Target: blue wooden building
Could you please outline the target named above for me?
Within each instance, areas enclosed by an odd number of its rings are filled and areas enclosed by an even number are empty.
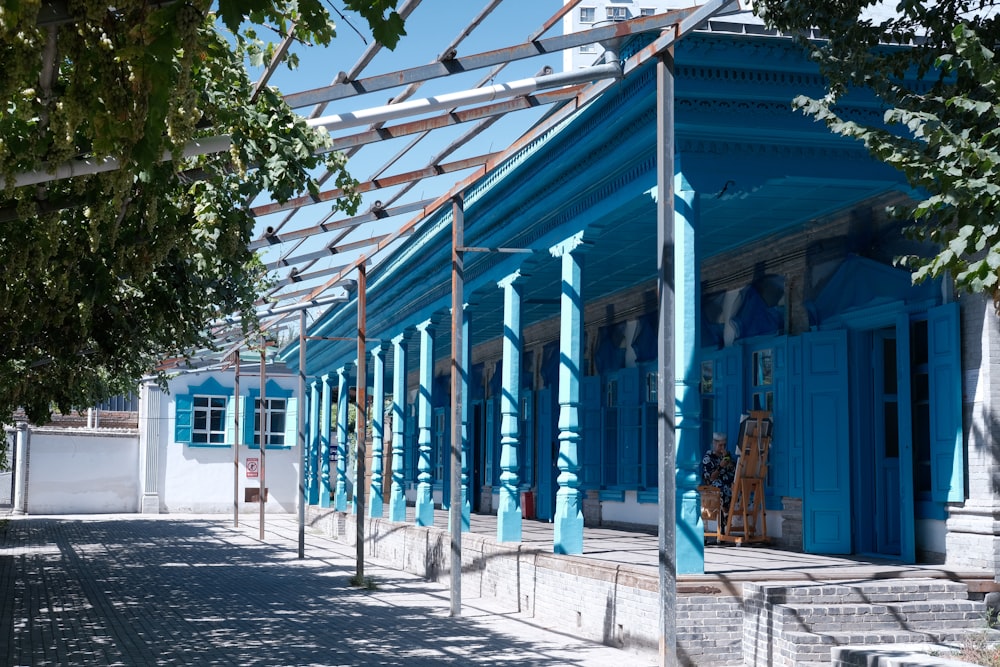
[[[777,544],[816,553],[859,554],[993,566],[998,551],[991,509],[998,499],[989,478],[993,460],[991,360],[998,342],[996,319],[981,297],[956,297],[946,283],[911,284],[909,273],[893,264],[894,256],[915,251],[884,208],[913,194],[895,171],[871,159],[863,147],[790,110],[796,94],[821,94],[823,80],[790,39],[715,22],[712,29],[688,36],[675,47],[675,160],[677,471],[679,572],[699,572],[703,566],[702,526],[697,509],[700,458],[715,431],[724,431],[735,444],[740,415],[751,409],[772,410],[775,425],[767,487],[768,531]],[[612,85],[572,116],[540,124],[484,177],[461,184],[466,247],[531,250],[465,254],[467,511],[498,514],[498,540],[518,541],[523,520],[552,521],[556,552],[578,553],[585,524],[657,525],[656,81],[653,62]],[[372,512],[402,521],[405,502],[416,506],[417,523],[428,522],[432,505],[449,503],[448,476],[452,203],[428,213],[411,237],[368,275],[366,297],[369,346],[365,380],[372,408]],[[347,456],[330,470],[330,443],[347,442],[346,400],[356,381],[356,346],[337,340],[309,340],[305,358],[309,379],[305,482],[311,504],[347,508]],[[354,336],[358,325],[356,296],[315,323],[307,334],[328,339]],[[882,118],[875,100],[852,95],[845,113],[865,119]],[[300,351],[293,343],[281,358],[295,369]],[[331,406],[339,401],[342,424],[331,423]]]

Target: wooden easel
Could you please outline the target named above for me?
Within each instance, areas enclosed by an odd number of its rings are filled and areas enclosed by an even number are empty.
[[[742,421],[740,426],[739,449],[740,455],[737,463],[727,524],[725,532],[716,535],[717,541],[727,541],[739,544],[770,541],[766,533],[765,483],[767,472],[768,457],[772,436],[773,423],[770,411],[751,411],[748,417]]]

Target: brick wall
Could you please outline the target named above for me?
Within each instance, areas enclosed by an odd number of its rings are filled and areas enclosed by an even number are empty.
[[[659,602],[657,574],[624,565],[610,566],[585,559],[554,555],[515,544],[497,544],[491,537],[465,533],[462,537],[462,599],[488,598],[500,612],[519,613],[552,628],[649,657],[658,651]],[[707,595],[704,588],[691,592],[680,592],[676,605],[678,653],[681,665],[742,665],[742,601],[731,592]],[[393,523],[383,519],[367,519],[366,527],[367,555],[392,567],[447,585],[450,581],[450,535],[445,529]],[[356,518],[331,510],[309,507],[308,525],[346,544],[355,544]]]

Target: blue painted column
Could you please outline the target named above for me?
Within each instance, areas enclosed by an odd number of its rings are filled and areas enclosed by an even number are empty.
[[[583,495],[579,487],[580,455],[579,449],[581,440],[579,413],[580,401],[580,381],[582,374],[583,313],[582,282],[582,266],[583,236],[582,232],[549,249],[553,256],[561,259],[562,268],[560,310],[560,357],[558,399],[560,408],[558,423],[559,433],[558,474],[554,526],[554,552],[562,554],[581,554],[583,550]]]
[[[309,403],[309,409],[308,438],[309,448],[307,456],[307,503],[315,506],[319,501],[320,435],[320,381],[315,381],[310,384]]]
[[[406,379],[406,369],[407,337],[405,333],[392,338],[393,350],[393,390],[392,413],[392,483],[389,504],[389,519],[395,522],[406,522],[406,500],[404,484],[405,452]]]
[[[314,473],[313,468],[313,444],[312,433],[313,425],[311,411],[312,402],[310,392],[311,384],[305,383],[301,394],[298,398],[298,409],[303,416],[302,445],[301,472],[303,501],[304,505],[309,505],[310,489]]]
[[[468,436],[469,396],[469,361],[471,357],[471,343],[469,339],[469,304],[463,304],[461,327],[461,343],[454,357],[458,373],[457,378],[458,382],[456,392],[462,398],[457,406],[452,402],[452,425],[458,424],[461,443],[459,479],[459,483],[455,488],[459,488],[460,498],[458,505],[461,509],[460,528],[461,532],[468,532],[471,527],[471,504],[468,491],[468,466],[470,441]],[[452,515],[455,505],[448,507],[449,514],[448,529],[452,531]],[[456,408],[460,412],[455,415]],[[450,434],[449,441],[454,435]]]
[[[384,362],[383,358],[384,350],[383,345],[378,345],[371,350],[373,378],[373,411],[371,424],[372,440],[372,454],[371,487],[369,495],[369,517],[382,517],[384,501],[383,496],[383,473],[384,463],[383,458],[384,436]]]
[[[430,321],[429,319],[417,326],[419,338],[419,386],[417,399],[418,405],[418,481],[415,508],[417,526],[433,526],[432,467],[432,435],[431,431],[432,415],[431,397],[433,376],[433,334]]]
[[[356,418],[354,424],[355,431],[354,432],[356,447],[355,465],[352,471],[350,471],[352,482],[352,499],[350,503],[350,512],[353,516],[357,514],[357,502],[359,485],[364,482],[358,478],[359,467],[357,457],[359,451],[358,444],[360,435],[358,431],[359,419],[358,411],[362,407],[357,403],[357,399],[360,394],[360,382],[356,382],[355,387],[355,399]],[[354,364],[356,370],[360,368],[356,358]],[[350,432],[347,441],[349,443]]]
[[[501,389],[501,423],[500,488],[497,521],[497,542],[520,542],[522,535],[522,510],[520,506],[518,490],[519,476],[519,464],[517,453],[519,438],[519,408],[520,366],[522,346],[521,329],[521,290],[520,272],[515,272],[497,283],[504,292]]]
[[[470,316],[468,304],[464,304],[463,311],[461,361],[460,360],[462,371],[461,375],[460,390],[462,398],[461,420],[462,424],[461,486],[462,500],[462,530],[468,532],[471,528],[471,503],[468,486],[469,481],[468,470],[471,442],[469,435],[469,375],[471,360],[471,341],[469,335],[469,324]]]
[[[329,457],[330,453],[332,386],[332,379],[329,374],[321,377],[322,397],[319,433],[319,449],[318,460],[319,468],[318,505],[323,508],[331,508],[331,487]]]
[[[337,443],[337,473],[336,488],[334,496],[334,508],[338,511],[347,511],[347,494],[346,490],[347,474],[348,444],[349,378],[349,366],[344,366],[337,370],[338,380]]]
[[[675,458],[676,566],[678,574],[704,573],[704,538],[697,487],[700,482],[699,467],[701,458],[700,443],[701,418],[699,385],[700,369],[698,361],[700,310],[700,277],[696,241],[699,214],[697,192],[684,188],[685,184],[679,176],[675,180],[674,215],[674,252],[675,318],[674,339],[675,361],[675,424],[676,452]]]

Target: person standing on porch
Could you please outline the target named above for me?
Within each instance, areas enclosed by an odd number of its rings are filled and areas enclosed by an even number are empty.
[[[704,485],[710,485],[719,488],[721,501],[720,516],[720,530],[724,529],[730,505],[735,472],[735,462],[727,446],[727,434],[720,432],[714,432],[712,448],[707,451],[702,461],[702,481]]]

